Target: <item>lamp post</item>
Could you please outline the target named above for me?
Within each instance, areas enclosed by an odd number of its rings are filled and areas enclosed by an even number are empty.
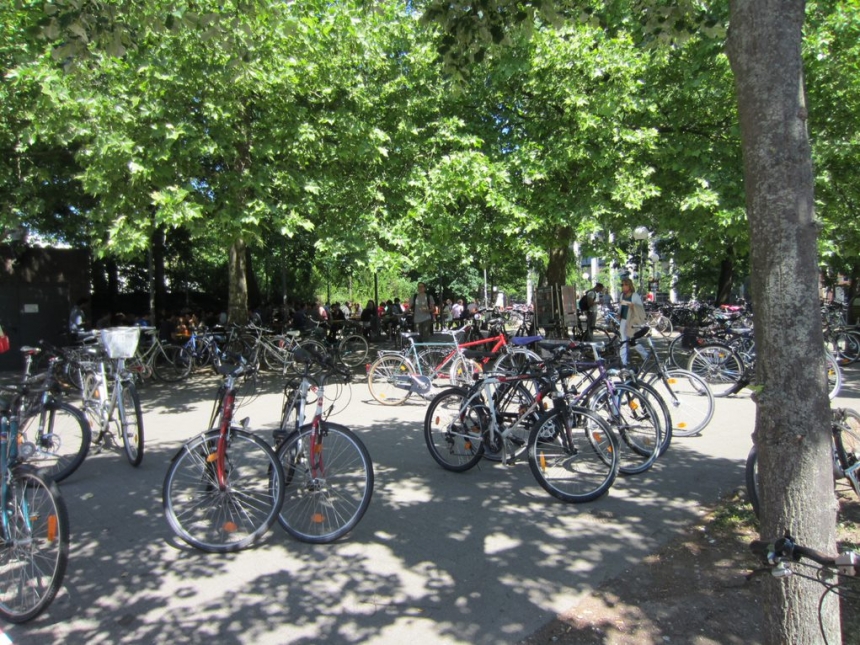
[[[633,231],[633,238],[640,243],[639,283],[639,292],[642,293],[643,289],[643,271],[645,260],[645,253],[646,245],[642,243],[649,239],[651,232],[646,226],[637,226]]]

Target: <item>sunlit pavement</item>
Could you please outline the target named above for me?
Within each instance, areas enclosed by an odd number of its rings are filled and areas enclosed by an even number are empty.
[[[718,399],[715,418],[700,438],[675,439],[669,452],[646,474],[618,479],[608,496],[587,505],[566,505],[548,496],[535,482],[525,461],[509,467],[487,462],[463,475],[444,471],[431,459],[423,439],[424,400],[414,398],[399,407],[383,407],[371,399],[365,381],[354,382],[348,407],[333,419],[350,426],[363,438],[375,462],[376,485],[371,507],[355,531],[337,544],[316,547],[294,541],[277,524],[259,547],[222,557],[198,552],[175,539],[163,516],[160,488],[170,459],[183,441],[205,429],[218,379],[199,375],[183,385],[148,385],[142,392],[147,452],[139,469],[132,468],[120,452],[94,455],[61,487],[71,515],[72,547],[64,588],[47,613],[29,625],[2,627],[15,644],[214,643],[514,643],[533,632],[607,578],[618,575],[699,518],[717,498],[743,485],[743,468],[753,428],[754,406],[747,391],[729,399]],[[264,375],[255,394],[245,396],[238,417],[250,416],[251,426],[268,439],[281,411],[281,380]],[[852,369],[838,404],[860,408],[857,369]]]

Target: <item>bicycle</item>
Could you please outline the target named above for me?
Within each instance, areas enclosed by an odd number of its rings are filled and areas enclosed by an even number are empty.
[[[326,382],[350,381],[350,372],[337,366],[329,357],[300,348],[294,351],[294,361],[305,366],[301,378],[286,395],[281,422],[274,435],[278,460],[284,471],[284,499],[278,518],[279,524],[294,538],[304,542],[322,544],[338,540],[356,527],[369,507],[374,487],[374,472],[372,460],[362,441],[348,427],[328,421],[333,403],[326,409]],[[305,423],[307,405],[312,402],[311,393],[315,389],[315,409],[311,423]],[[310,376],[313,363],[322,368],[317,378]]]
[[[45,611],[55,598],[62,584],[68,562],[70,534],[67,509],[57,484],[40,471],[21,461],[18,421],[15,417],[4,413],[0,419],[0,617],[12,623],[23,623],[33,619]]]
[[[44,351],[40,348],[25,346],[20,349],[24,356],[25,366],[20,384],[16,389],[6,388],[14,393],[13,401],[7,410],[18,422],[18,458],[39,468],[53,480],[59,482],[71,475],[85,460],[91,446],[91,429],[86,417],[79,409],[56,396],[58,372],[62,369],[63,360],[54,353],[49,357],[46,369],[40,374],[30,375],[33,359]]]
[[[127,368],[130,373],[138,375],[142,378],[147,379],[153,376],[165,382],[178,382],[188,377],[194,364],[194,360],[190,352],[180,345],[162,342],[158,335],[158,330],[153,327],[135,327],[150,337],[148,348],[142,349],[139,344],[133,355],[128,357]]]
[[[162,486],[162,503],[167,522],[176,535],[191,546],[210,553],[225,553],[239,550],[255,543],[268,531],[276,519],[284,499],[284,471],[278,458],[268,444],[248,430],[249,419],[244,419],[237,425],[234,421],[239,377],[256,369],[241,358],[238,365],[220,364],[217,369],[224,378],[218,423],[217,427],[207,430],[185,443],[172,458]]]
[[[857,577],[860,572],[860,555],[852,550],[841,551],[835,558],[799,544],[787,532],[784,537],[774,540],[755,540],[750,543],[750,550],[766,564],[767,568],[753,571],[753,575],[762,571],[771,573],[773,577],[783,580],[794,575],[821,583],[824,588],[819,604],[819,627],[825,645],[828,641],[822,611],[828,593],[833,593],[844,597],[849,591],[855,599],[858,591]],[[818,565],[814,576],[806,574],[800,567],[812,567],[803,561],[809,560]]]
[[[841,408],[831,410],[831,426],[833,445],[833,470],[835,483],[842,479],[847,479],[854,493],[860,498],[860,431],[860,414],[851,409]],[[747,457],[745,469],[745,478],[747,494],[755,515],[758,516],[760,511],[760,503],[758,473],[758,448],[754,444]]]
[[[616,478],[619,464],[616,440],[605,421],[593,411],[569,405],[561,398],[554,396],[556,374],[551,364],[545,372],[518,375],[486,374],[467,390],[463,388],[450,388],[437,395],[428,407],[424,423],[425,442],[434,460],[447,471],[463,472],[475,466],[489,449],[500,454],[502,463],[510,465],[518,455],[527,452],[531,471],[540,485],[549,493],[562,501],[576,503],[591,501],[605,494]],[[517,382],[538,378],[539,386],[536,396],[523,398]],[[544,399],[553,397],[553,409],[542,416]],[[523,429],[527,440],[522,438]]]
[[[125,361],[135,355],[140,333],[140,327],[119,327],[101,330],[99,339],[104,351],[104,356],[98,358],[84,377],[83,410],[95,432],[93,443],[101,448],[110,445],[116,438],[111,426],[116,426],[116,433],[121,441],[128,461],[134,467],[140,466],[144,455],[144,431],[140,399],[130,371],[126,369]],[[111,364],[110,370],[105,366]]]

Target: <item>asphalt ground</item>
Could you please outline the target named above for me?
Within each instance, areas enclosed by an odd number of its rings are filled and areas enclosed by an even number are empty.
[[[415,396],[399,407],[377,405],[363,380],[352,384],[348,406],[331,420],[351,426],[361,437],[373,458],[376,480],[371,506],[358,527],[341,541],[326,546],[295,542],[276,524],[260,545],[232,555],[205,555],[174,537],[162,513],[161,489],[168,463],[183,442],[204,430],[219,379],[209,373],[176,385],[151,384],[141,389],[147,450],[140,468],[131,468],[121,451],[93,454],[61,487],[69,512],[73,538],[63,589],[46,613],[27,625],[3,625],[6,636],[16,645],[150,643],[158,644],[407,643],[516,643],[538,629],[606,580],[615,577],[695,522],[720,496],[744,485],[744,462],[751,443],[755,411],[748,390],[733,398],[718,399],[715,418],[700,437],[678,438],[648,473],[619,479],[606,497],[585,505],[568,505],[551,498],[536,483],[525,460],[511,467],[485,461],[462,475],[440,469],[424,444],[422,425],[426,402]],[[237,417],[251,417],[251,427],[269,440],[281,413],[282,378],[263,374],[254,392],[245,394]],[[860,372],[852,368],[836,404],[860,409]]]

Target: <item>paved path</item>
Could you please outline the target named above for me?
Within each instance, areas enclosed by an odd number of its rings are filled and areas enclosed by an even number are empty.
[[[619,479],[607,497],[587,505],[565,505],[549,497],[534,481],[525,462],[511,468],[489,463],[462,475],[441,470],[429,455],[421,431],[424,405],[416,401],[389,409],[373,402],[363,381],[353,385],[350,407],[334,419],[359,431],[375,463],[376,487],[370,508],[355,532],[336,545],[314,546],[293,541],[277,524],[260,547],[226,556],[201,554],[174,539],[161,509],[161,485],[169,460],[183,441],[200,432],[208,417],[217,379],[198,377],[185,385],[147,387],[143,392],[147,452],[140,468],[134,470],[120,453],[93,455],[62,487],[72,522],[72,550],[64,589],[47,613],[29,625],[3,627],[17,645],[149,643],[165,644],[402,643],[514,643],[526,637],[601,583],[655,550],[696,519],[718,496],[743,485],[743,466],[753,428],[754,406],[747,395],[718,401],[715,418],[702,437],[678,440],[648,474]],[[277,379],[267,376],[238,413],[266,434],[280,416],[281,398]],[[857,371],[838,402],[860,408]]]

